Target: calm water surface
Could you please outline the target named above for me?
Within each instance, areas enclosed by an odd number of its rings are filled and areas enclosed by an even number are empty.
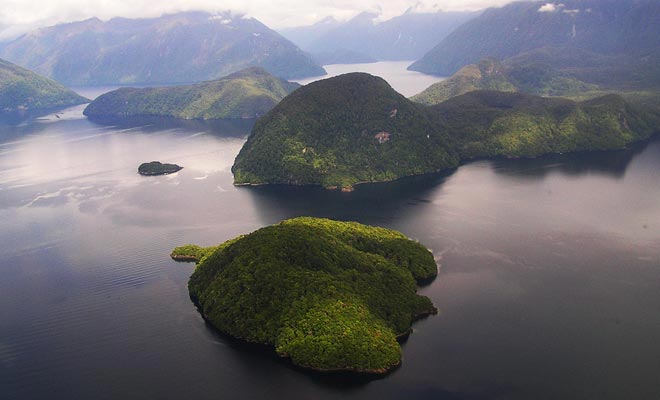
[[[434,83],[444,80],[447,77],[442,77],[424,74],[419,72],[406,70],[405,69],[415,61],[384,61],[380,62],[359,64],[335,64],[323,66],[328,75],[309,78],[295,81],[304,85],[315,81],[335,76],[352,72],[364,72],[384,78],[395,90],[407,97],[417,94],[424,90]]]
[[[311,399],[358,398],[511,399],[660,399],[660,148],[658,140],[623,151],[550,157],[534,160],[497,160],[473,162],[448,173],[386,184],[362,186],[352,193],[329,192],[316,188],[233,188],[230,167],[250,128],[250,122],[206,124],[147,121],[115,126],[98,125],[83,118],[80,107],[20,124],[0,127],[0,399],[173,399],[262,398]],[[205,324],[188,297],[186,284],[194,265],[172,263],[167,254],[182,243],[215,244],[272,223],[303,214],[382,225],[402,231],[432,248],[440,266],[439,278],[422,290],[441,310],[439,315],[414,324],[414,333],[404,347],[404,365],[383,380],[355,382],[304,374],[261,349],[247,348],[216,333]],[[135,172],[140,162],[155,160],[180,163],[185,169],[174,175],[145,178]]]

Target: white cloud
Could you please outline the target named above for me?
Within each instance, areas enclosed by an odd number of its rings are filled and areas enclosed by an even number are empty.
[[[545,4],[539,8],[538,12],[554,12],[558,10],[559,9],[564,7],[564,4],[545,3],[547,4]]]
[[[426,12],[439,10],[452,11],[476,10],[492,6],[501,6],[513,0],[309,0],[164,0],[157,2],[147,0],[0,0],[0,38],[7,38],[40,27],[95,17],[105,20],[118,16],[131,18],[140,17],[156,17],[166,13],[196,10],[215,12],[228,10],[253,16],[272,28],[307,25],[318,21],[327,16],[332,16],[341,20],[345,20],[363,11],[377,12],[382,16],[378,19],[388,19],[404,12],[412,6],[415,12]]]

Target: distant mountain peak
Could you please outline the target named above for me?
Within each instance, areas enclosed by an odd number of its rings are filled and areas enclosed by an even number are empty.
[[[70,85],[140,84],[167,83],[189,83],[215,79],[252,65],[261,66],[274,75],[292,79],[323,75],[325,71],[313,62],[310,56],[257,20],[244,14],[231,11],[212,13],[201,11],[189,11],[164,15],[154,18],[114,18],[106,22],[96,19],[45,28],[31,35],[26,35],[4,45],[0,51],[0,56],[42,74]]]

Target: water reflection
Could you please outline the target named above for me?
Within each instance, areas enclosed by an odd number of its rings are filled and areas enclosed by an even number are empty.
[[[226,137],[246,137],[251,131],[256,119],[235,119],[201,120],[197,119],[189,120],[164,117],[144,116],[139,117],[90,117],[89,120],[95,123],[123,128],[129,128],[138,127],[152,131],[156,131],[176,128],[190,130],[201,130],[206,131]]]
[[[264,224],[271,224],[281,220],[301,216],[311,216],[356,221],[371,224],[390,224],[412,213],[422,212],[423,208],[430,203],[431,194],[447,180],[455,171],[451,170],[444,173],[406,178],[393,182],[358,185],[354,192],[346,193],[334,190],[329,190],[319,187],[262,186],[252,187],[241,187],[237,189],[249,193],[254,205]]]
[[[497,173],[525,180],[536,180],[555,173],[570,177],[576,177],[588,174],[593,174],[607,176],[614,178],[623,178],[631,161],[646,148],[648,142],[640,142],[621,150],[548,155],[532,159],[506,159],[498,158],[490,161],[493,168]]]
[[[571,398],[578,389],[585,398],[656,398],[657,389],[660,292],[660,207],[660,139],[625,151],[544,157],[536,160],[481,160],[444,173],[358,187],[352,194],[309,187],[233,187],[230,168],[250,129],[243,125],[178,124],[163,121],[100,125],[83,118],[80,110],[59,116],[45,116],[24,125],[0,127],[0,255],[5,262],[0,265],[0,377],[0,392],[8,398],[218,398],[337,398],[540,399]],[[186,243],[212,245],[299,214],[365,222],[397,229],[431,247],[442,266],[437,280],[419,291],[433,299],[441,314],[415,324],[413,337],[403,345],[404,365],[385,379],[347,384],[343,379],[300,372],[268,351],[247,349],[207,328],[189,298],[186,285],[194,265],[173,263],[167,256],[173,247]],[[175,175],[144,178],[136,173],[138,164],[155,159],[176,162],[185,168]]]

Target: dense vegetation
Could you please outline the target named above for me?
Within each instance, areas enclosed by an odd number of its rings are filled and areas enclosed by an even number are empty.
[[[138,168],[138,173],[142,175],[148,176],[163,175],[169,174],[177,172],[183,168],[175,164],[162,163],[158,161],[152,161],[147,163],[142,163]]]
[[[501,60],[546,47],[557,48],[563,51],[580,50],[604,56],[623,56],[634,62],[643,62],[651,55],[658,55],[660,51],[660,2],[653,0],[566,0],[551,2],[545,1],[517,1],[503,7],[489,9],[476,18],[464,24],[449,35],[432,50],[411,66],[412,70],[441,75],[451,75],[464,66],[476,63],[486,57],[494,57]],[[574,62],[579,63],[580,59],[575,57]]]
[[[237,184],[281,183],[286,184],[320,184],[327,187],[349,188],[358,182],[387,181],[403,176],[428,173],[458,165],[459,158],[447,141],[446,135],[436,129],[433,119],[425,108],[410,101],[393,90],[383,79],[362,73],[352,73],[309,84],[289,95],[267,115],[258,120],[246,144],[239,154],[232,169]]]
[[[262,67],[274,75],[287,79],[322,75],[326,72],[311,60],[310,56],[256,19],[229,13],[213,14],[202,12],[183,12],[159,17],[138,19],[114,18],[105,22],[95,18],[41,29],[24,35],[8,43],[0,44],[0,56],[13,62],[68,85],[87,85],[159,83],[188,83],[216,79],[251,66]]]
[[[191,85],[136,89],[132,88],[123,88],[109,92],[100,96],[85,109],[84,114],[91,117],[128,116],[163,116],[186,119],[225,119],[254,118],[265,114],[299,85],[273,76],[261,68],[253,67],[238,72],[218,80]]]
[[[561,73],[545,64],[537,63],[521,64],[503,64],[494,59],[485,59],[477,64],[464,67],[448,79],[434,84],[411,99],[416,102],[428,105],[438,104],[456,96],[474,91],[483,90],[514,92],[520,92],[545,96],[571,96],[598,90],[598,86],[582,82],[574,78]]]
[[[432,254],[420,244],[395,231],[353,223],[301,217],[259,230],[207,250],[191,245],[175,249],[172,256],[181,258],[188,255],[200,261],[189,281],[190,295],[206,319],[222,332],[249,342],[273,345],[280,356],[289,357],[297,365],[322,371],[339,370],[375,373],[384,373],[401,363],[401,352],[396,336],[406,334],[415,318],[437,312],[428,298],[416,294],[416,283],[434,278],[438,272]]]
[[[313,184],[350,189],[355,183],[384,181],[436,171],[457,166],[461,160],[485,156],[532,157],[548,153],[621,148],[630,143],[649,137],[659,127],[657,115],[640,106],[633,106],[617,95],[610,95],[583,102],[521,94],[490,91],[471,92],[431,107],[414,103],[398,94],[383,80],[366,74],[355,73],[332,78],[305,86],[288,96],[266,116],[258,120],[251,135],[237,157],[232,169],[236,184]]]
[[[516,157],[534,157],[551,153],[563,153],[580,151],[618,149],[637,141],[647,138],[658,130],[660,119],[657,114],[638,106],[630,104],[618,95],[608,95],[582,102],[558,98],[546,98],[518,93],[479,91],[460,96],[430,108],[430,112],[437,116],[442,127],[453,133],[454,144],[462,159],[497,156]]]
[[[88,100],[56,82],[38,75],[32,72],[8,62],[0,59],[0,112],[19,110],[26,110],[60,108],[86,103]]]

